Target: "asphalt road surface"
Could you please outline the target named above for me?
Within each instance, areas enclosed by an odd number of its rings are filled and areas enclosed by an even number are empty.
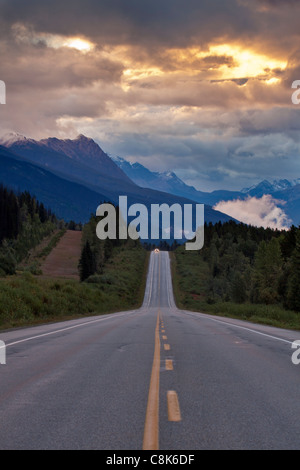
[[[168,252],[151,253],[148,278],[143,306],[138,310],[2,332],[0,337],[6,344],[6,365],[0,365],[0,449],[52,449],[159,450],[236,449],[300,449],[300,366],[292,363],[292,342],[300,338],[300,332],[290,331],[235,320],[178,310],[174,304]]]

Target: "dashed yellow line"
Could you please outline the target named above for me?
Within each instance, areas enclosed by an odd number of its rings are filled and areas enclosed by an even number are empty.
[[[174,391],[169,391],[167,392],[168,412],[168,420],[173,422],[177,422],[181,421],[181,415],[178,398],[177,393]]]
[[[165,333],[164,321],[161,318],[161,314],[159,310],[157,317],[155,332],[155,342],[154,355],[149,390],[144,430],[143,445],[143,450],[159,450],[159,395],[160,373],[160,326],[161,328],[161,333]],[[168,391],[167,394],[168,416],[169,421],[177,422],[181,421],[181,413],[177,393],[174,391]],[[170,359],[165,359],[165,370],[173,370],[173,361]],[[160,299],[160,257],[159,260],[159,271],[158,275],[159,279],[158,287],[159,291],[159,301]],[[164,351],[170,351],[170,344],[164,343]],[[162,335],[162,339],[166,341],[167,339],[167,335]]]

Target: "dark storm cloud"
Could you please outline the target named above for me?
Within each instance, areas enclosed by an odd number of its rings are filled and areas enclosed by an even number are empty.
[[[0,5],[0,16],[8,24],[13,24],[17,22],[32,24],[36,30],[60,34],[83,34],[89,37],[111,43],[128,43],[156,45],[167,45],[171,47],[188,45],[194,42],[205,46],[213,37],[226,37],[228,33],[232,36],[239,37],[255,29],[255,18],[249,9],[237,4],[236,0],[201,0],[145,0],[84,0],[68,0],[62,1],[54,0],[50,2],[37,0],[1,0]]]
[[[1,29],[1,34],[6,35],[8,26],[18,22],[32,25],[38,31],[67,35],[83,34],[97,41],[100,46],[103,42],[113,44],[133,44],[155,48],[164,46],[173,47],[182,47],[196,44],[204,48],[213,40],[220,39],[236,40],[251,44],[267,43],[270,48],[287,50],[290,46],[285,36],[299,36],[299,27],[298,18],[294,10],[300,6],[298,1],[280,1],[206,0],[74,0],[54,0],[50,1],[30,0],[0,0],[0,16],[5,27]],[[256,6],[273,7],[266,12],[257,12]]]

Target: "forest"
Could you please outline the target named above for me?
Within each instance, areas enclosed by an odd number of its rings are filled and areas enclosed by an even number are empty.
[[[79,262],[80,282],[76,279],[43,276],[37,260],[37,265],[33,264],[28,254],[34,247],[39,256],[46,257],[56,245],[66,230],[82,230],[82,225],[73,221],[67,223],[56,218],[54,214],[27,192],[17,194],[1,185],[0,194],[1,240],[0,249],[0,328],[7,328],[35,324],[90,315],[108,313],[140,307],[143,300],[148,264],[148,255],[139,241],[123,241],[99,240],[96,235],[96,218],[92,216],[90,222],[83,227],[81,256]]]
[[[186,303],[203,301],[211,305],[221,302],[232,302],[236,304],[248,303],[253,304],[276,305],[298,312],[300,311],[300,228],[293,226],[287,231],[259,228],[231,221],[225,223],[205,224],[205,237],[204,248],[197,252],[187,252],[183,246],[178,247],[177,242],[169,247],[165,241],[160,243],[160,249],[174,250],[177,270],[173,273],[179,277],[178,287],[185,296]],[[28,251],[56,229],[65,227],[65,222],[57,220],[54,214],[33,196],[26,192],[17,194],[2,185],[0,189],[0,275],[15,274],[18,263],[27,256]],[[99,240],[96,235],[96,226],[100,219],[92,215],[90,222],[84,226],[82,249],[79,267],[81,281],[105,281],[104,271],[116,249],[124,251],[135,248],[141,248],[140,240]],[[154,246],[144,244],[144,248],[151,250]],[[72,230],[72,222],[68,226]]]
[[[230,310],[233,305],[243,305],[244,312],[246,304],[252,306],[249,311],[259,311],[259,306],[272,306],[274,312],[275,307],[300,313],[300,228],[293,226],[288,230],[284,231],[260,228],[230,221],[230,222],[205,225],[205,237],[204,248],[197,252],[187,252],[183,247],[177,248],[173,257],[174,262],[173,271],[175,278],[175,286],[180,292],[177,297],[182,307],[194,309],[205,309],[209,311]]]
[[[45,237],[53,232],[56,228],[62,224],[50,210],[45,208],[42,202],[37,201],[37,199],[28,192],[24,192],[16,194],[11,190],[0,184],[0,275],[10,274],[14,274],[18,263],[26,257],[30,249],[34,247]]]

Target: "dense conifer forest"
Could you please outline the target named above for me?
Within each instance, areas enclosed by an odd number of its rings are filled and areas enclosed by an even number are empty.
[[[203,249],[196,252],[187,252],[183,246],[177,249],[172,257],[174,281],[177,300],[182,307],[200,311],[208,311],[242,317],[264,318],[269,317],[271,324],[277,318],[279,323],[283,325],[282,319],[285,315],[284,311],[295,312],[296,317],[291,313],[291,324],[299,327],[300,313],[300,228],[293,226],[288,230],[283,231],[253,227],[248,225],[232,222],[205,225],[205,240]]]
[[[52,233],[62,222],[58,221],[54,214],[33,196],[26,192],[16,194],[1,184],[0,192],[0,274],[14,274],[18,263],[27,256],[29,250],[36,246],[44,237]]]

